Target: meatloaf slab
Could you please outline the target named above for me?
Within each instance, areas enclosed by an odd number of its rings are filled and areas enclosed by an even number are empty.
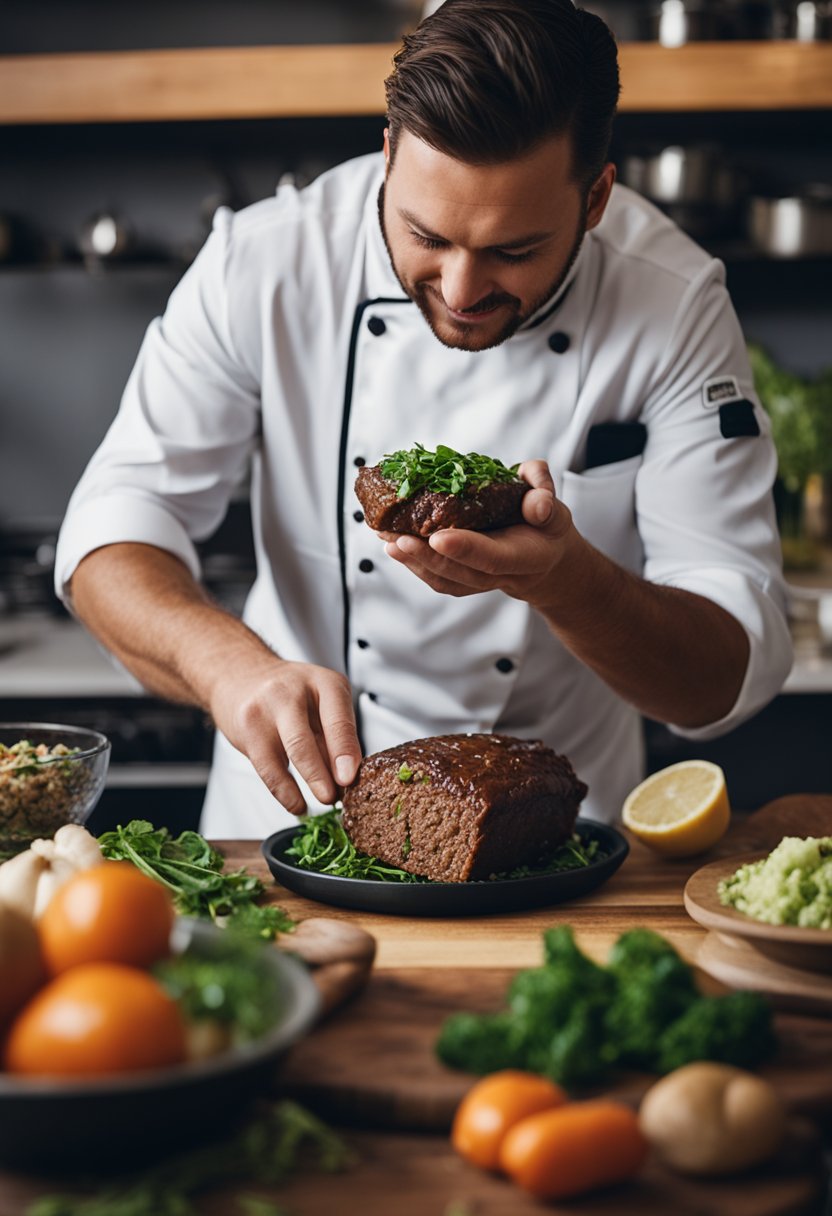
[[[397,483],[384,478],[379,465],[361,467],[355,483],[355,492],[361,504],[367,524],[375,530],[410,534],[425,537],[441,529],[458,528],[481,531],[505,527],[522,521],[521,504],[524,495],[530,487],[526,481],[494,482],[478,489],[469,487],[460,493],[438,492],[422,488],[407,498],[399,499]]]
[[[569,761],[540,742],[488,734],[432,736],[399,745],[363,758],[354,784],[345,790],[343,801],[343,826],[356,848],[391,865],[439,881],[479,880],[542,860],[570,836],[587,786],[577,778]]]

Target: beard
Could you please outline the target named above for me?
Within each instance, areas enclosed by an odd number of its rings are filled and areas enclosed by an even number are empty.
[[[464,322],[453,318],[454,334],[453,340],[440,330],[433,310],[430,305],[433,300],[441,308],[447,307],[441,293],[429,284],[409,281],[399,272],[386,229],[384,213],[385,186],[382,182],[378,198],[378,212],[381,231],[393,271],[405,294],[416,304],[437,340],[446,347],[470,352],[491,349],[503,343],[511,337],[536,313],[555,297],[565,282],[580,251],[586,231],[586,205],[582,206],[580,223],[567,258],[549,287],[525,309],[520,299],[507,293],[492,293],[467,310],[473,316],[501,306],[508,310],[508,317],[500,330],[482,345],[482,331],[475,325],[466,326]]]

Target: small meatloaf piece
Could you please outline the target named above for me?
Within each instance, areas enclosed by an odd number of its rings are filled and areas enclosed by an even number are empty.
[[[491,734],[430,736],[365,757],[360,766],[355,783],[344,791],[343,826],[356,848],[389,864],[438,881],[482,879],[542,860],[571,835],[580,803],[588,787],[577,778],[569,761],[541,743]]]
[[[375,530],[410,534],[425,537],[443,528],[457,528],[482,531],[505,527],[522,521],[521,502],[530,485],[519,479],[508,482],[493,482],[479,489],[467,488],[460,493],[438,492],[423,488],[406,498],[399,498],[397,485],[383,476],[380,466],[362,466],[355,483],[355,492],[362,506],[366,522]]]

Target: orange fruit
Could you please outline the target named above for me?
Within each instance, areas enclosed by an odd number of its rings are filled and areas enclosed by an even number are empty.
[[[503,1141],[500,1152],[500,1166],[521,1188],[540,1199],[566,1199],[626,1180],[639,1171],[647,1156],[648,1144],[639,1127],[637,1112],[622,1103],[600,1100],[568,1103],[560,1107],[529,1116],[510,1128]]]
[[[127,862],[104,862],[97,866],[77,873],[59,888],[48,904],[38,924],[43,955],[49,974],[57,975],[72,967],[93,962],[116,962],[138,967],[146,967],[169,954],[169,939],[174,917],[172,901],[166,889]]]
[[[96,963],[73,968],[49,982],[20,1012],[10,1028],[5,1047],[5,1066],[10,1072],[27,1075],[72,1076],[105,1075],[173,1065],[186,1059],[185,1025],[178,1006],[151,975],[138,969],[112,963]]]
[[[661,855],[672,858],[692,856],[713,846],[726,832],[730,823],[730,808],[724,774],[719,765],[703,760],[685,760],[654,773],[641,783],[627,796],[622,809],[622,822],[639,840]]]
[[[500,1146],[509,1128],[525,1117],[560,1105],[566,1101],[566,1094],[553,1082],[539,1075],[516,1070],[503,1070],[492,1074],[475,1083],[462,1100],[456,1112],[452,1126],[451,1141],[456,1151],[471,1163],[485,1169],[494,1170],[498,1168]]]

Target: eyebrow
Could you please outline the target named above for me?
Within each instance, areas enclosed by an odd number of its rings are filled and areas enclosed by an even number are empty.
[[[486,248],[506,250],[519,249],[539,243],[552,237],[555,233],[549,232],[538,232],[489,246]],[[399,209],[399,214],[405,221],[418,230],[424,236],[434,240],[449,243],[447,238],[433,231],[422,222],[412,213],[405,209]]]

